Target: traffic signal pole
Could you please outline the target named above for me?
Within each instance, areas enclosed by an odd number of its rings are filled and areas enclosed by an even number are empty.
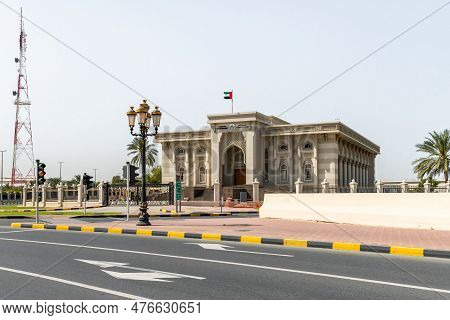
[[[83,191],[84,195],[84,214],[86,217],[86,211],[87,207],[86,209],[87,205],[86,204],[87,198],[86,193],[87,195],[87,186],[85,185],[83,185],[84,191],[83,189],[84,193]]]
[[[127,182],[126,196],[127,196],[126,202],[127,208],[127,216],[126,221],[129,221],[130,205],[130,168],[130,163],[128,162],[126,162],[127,178],[126,180]]]
[[[35,213],[36,215],[35,220],[36,218],[36,223],[39,223],[39,167],[40,161],[38,160],[36,160],[36,169],[35,175],[36,173],[35,180],[35,197],[36,209]]]

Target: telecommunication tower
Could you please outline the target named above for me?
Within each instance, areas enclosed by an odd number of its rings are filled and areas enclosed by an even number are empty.
[[[14,102],[16,109],[14,140],[13,162],[11,178],[11,183],[13,186],[19,183],[23,183],[35,178],[33,145],[30,108],[31,104],[29,97],[26,67],[26,53],[27,43],[26,38],[27,36],[24,30],[23,17],[21,8],[20,19],[20,39],[19,37],[20,51],[19,58],[15,58],[15,62],[19,65],[18,70],[17,91],[12,91],[15,98]]]

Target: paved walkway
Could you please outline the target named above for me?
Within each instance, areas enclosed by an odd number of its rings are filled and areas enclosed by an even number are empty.
[[[186,206],[182,206],[182,213],[202,212],[206,212],[210,213],[215,212],[220,212],[220,207],[204,207]],[[92,213],[99,212],[97,213],[106,212],[110,212],[121,213],[126,214],[126,206],[110,206],[106,207],[91,209],[87,210]],[[162,214],[160,209],[171,210],[175,210],[175,206],[150,206],[148,209],[149,214]],[[223,212],[258,212],[258,210],[251,208],[232,208],[222,207]],[[135,215],[139,213],[139,206],[130,206],[130,214]]]
[[[450,250],[450,231],[380,227],[301,221],[253,218],[247,217],[230,217],[226,218],[171,218],[167,219],[151,218],[152,226],[148,227],[139,227],[139,229],[147,229],[165,231],[174,231],[198,233],[213,233],[227,235],[246,235],[276,238],[334,242],[351,242],[374,245],[417,247],[440,250]],[[72,225],[76,226],[87,225],[98,227],[119,227],[127,229],[136,229],[136,219],[129,221],[94,222],[86,222],[61,216],[46,220],[56,224]]]

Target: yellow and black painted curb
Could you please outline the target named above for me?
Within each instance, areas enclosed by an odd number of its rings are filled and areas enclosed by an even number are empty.
[[[320,248],[325,249],[368,252],[399,255],[414,256],[418,257],[422,256],[426,257],[445,258],[450,259],[450,251],[434,250],[419,248],[395,246],[388,246],[370,245],[355,243],[331,242],[311,241],[305,240],[269,238],[253,236],[241,236],[203,233],[193,233],[173,231],[159,231],[144,229],[126,229],[114,227],[109,228],[88,226],[75,226],[46,224],[12,223],[11,228],[24,228],[43,229],[63,231],[70,231],[93,232],[116,234],[122,234],[142,236],[149,236],[173,238],[199,239],[203,240],[220,241],[228,241],[255,244],[261,244],[278,245],[290,247]]]

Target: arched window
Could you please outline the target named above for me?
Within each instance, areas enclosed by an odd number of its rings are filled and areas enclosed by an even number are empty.
[[[310,163],[306,163],[304,166],[304,181],[307,182],[312,181],[312,165]]]
[[[199,147],[197,150],[197,154],[205,154],[205,148],[203,147]]]
[[[280,167],[281,179],[282,182],[287,182],[288,180],[288,168],[286,164],[282,164]]]
[[[181,148],[177,148],[176,151],[176,155],[179,156],[183,156],[185,153],[185,149],[180,147]]]
[[[283,151],[288,151],[288,145],[286,144],[281,144],[279,147],[279,151],[285,152]]]
[[[313,147],[312,143],[308,142],[307,141],[304,145],[303,149],[306,150],[312,150],[313,148]]]
[[[199,169],[199,182],[202,183],[206,183],[206,168],[203,166],[202,165]]]

